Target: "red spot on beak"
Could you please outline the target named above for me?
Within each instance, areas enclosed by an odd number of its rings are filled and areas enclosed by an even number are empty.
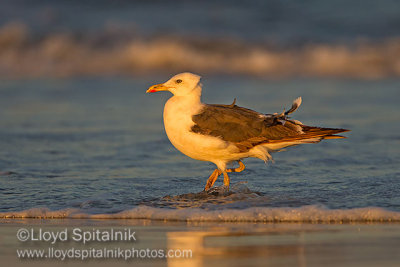
[[[168,91],[168,88],[170,88],[163,85],[165,84],[157,84],[152,86],[145,92],[148,93],[152,93],[162,91]]]

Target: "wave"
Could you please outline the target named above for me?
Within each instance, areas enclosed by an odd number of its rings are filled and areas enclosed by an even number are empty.
[[[375,78],[400,76],[400,38],[392,38],[377,42],[360,41],[350,44],[307,44],[291,47],[278,47],[264,43],[251,43],[229,38],[165,35],[149,37],[130,35],[106,31],[88,34],[60,33],[48,33],[38,37],[23,23],[10,23],[0,28],[0,77],[16,78],[25,77],[40,77],[44,76],[65,77],[83,75],[118,75],[123,74],[134,75],[157,72],[170,72],[191,71],[201,73],[234,74],[277,77],[298,76],[322,76]]]
[[[140,219],[171,221],[204,222],[271,222],[278,223],[293,222],[316,223],[340,223],[363,222],[400,222],[400,212],[391,211],[376,207],[371,207],[348,209],[328,209],[323,206],[312,205],[295,208],[283,207],[257,207],[241,209],[206,210],[198,208],[172,209],[150,207],[148,206],[139,206],[132,209],[112,214],[87,214],[78,209],[68,209],[52,211],[47,208],[35,208],[23,211],[15,212],[6,212],[0,213],[0,218],[29,218],[52,219]]]
[[[400,211],[391,211],[377,207],[371,207],[347,209],[330,209],[321,205],[302,205],[299,200],[277,199],[266,196],[262,193],[250,190],[243,182],[231,184],[229,189],[223,185],[213,187],[211,190],[152,199],[146,199],[136,206],[119,212],[96,208],[96,206],[87,205],[88,201],[85,201],[79,205],[74,206],[78,208],[70,208],[58,210],[51,210],[47,207],[30,209],[21,211],[0,213],[0,218],[8,219],[19,218],[64,219],[140,219],[170,221],[205,222],[296,222],[321,223],[381,222],[400,222]]]

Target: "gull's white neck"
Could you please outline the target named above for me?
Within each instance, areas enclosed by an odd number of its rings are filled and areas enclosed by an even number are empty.
[[[188,114],[192,115],[196,114],[202,106],[201,99],[201,92],[202,90],[201,85],[197,85],[189,94],[183,95],[175,95],[169,99],[165,105],[164,110],[164,121],[167,109],[173,109],[175,113],[176,112],[180,111],[186,114]],[[178,114],[174,114],[175,117]]]
[[[191,153],[185,150],[192,149],[191,143],[193,142],[190,139],[191,133],[191,127],[195,124],[192,120],[192,116],[199,113],[203,106],[201,102],[201,86],[197,86],[196,88],[192,90],[190,94],[184,95],[175,95],[168,100],[165,104],[163,118],[164,116],[164,126],[168,137],[172,144],[179,150],[188,156]]]

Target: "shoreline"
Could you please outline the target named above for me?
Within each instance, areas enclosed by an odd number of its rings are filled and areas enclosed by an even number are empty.
[[[143,220],[68,219],[48,220],[29,219],[5,222],[0,220],[1,249],[3,262],[14,266],[22,266],[28,262],[32,266],[50,266],[63,261],[59,259],[18,259],[15,252],[19,249],[46,249],[50,247],[54,249],[88,249],[105,247],[109,249],[115,249],[115,247],[157,250],[190,250],[193,254],[191,258],[135,259],[126,260],[122,259],[105,259],[101,261],[94,259],[68,259],[68,262],[81,266],[105,266],[113,262],[120,264],[128,264],[135,261],[135,265],[144,266],[150,264],[158,266],[199,266],[203,265],[212,266],[239,266],[244,263],[267,266],[285,265],[314,266],[323,264],[329,266],[372,266],[377,264],[381,266],[394,266],[400,259],[400,255],[394,253],[400,244],[400,224],[389,223],[369,224],[320,224],[298,223],[199,223],[167,222]],[[91,231],[95,229],[133,229],[136,233],[138,239],[135,243],[123,242],[91,242],[84,245],[72,241],[66,242],[58,242],[54,246],[46,242],[24,242],[18,241],[15,235],[18,229],[42,229],[48,231],[67,229],[71,231],[73,227]]]

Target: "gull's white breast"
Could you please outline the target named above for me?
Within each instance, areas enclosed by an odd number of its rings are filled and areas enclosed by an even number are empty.
[[[204,106],[202,103],[192,101],[192,99],[188,97],[184,97],[174,96],[167,101],[164,108],[164,125],[168,138],[175,147],[184,154],[194,159],[206,161],[216,162],[222,160],[231,160],[232,154],[237,151],[236,147],[216,137],[199,134],[192,132],[191,128],[194,124],[192,116],[199,113]]]

